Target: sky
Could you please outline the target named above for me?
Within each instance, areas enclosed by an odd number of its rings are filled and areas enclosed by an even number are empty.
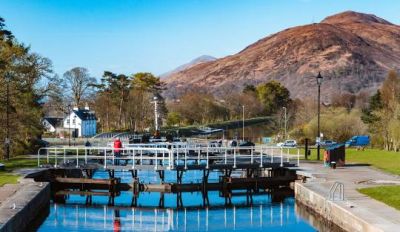
[[[209,55],[219,58],[236,53],[260,39],[289,27],[319,22],[327,16],[348,10],[374,14],[396,24],[400,24],[400,1],[393,0],[199,0],[0,0],[0,16],[6,20],[7,29],[11,30],[19,41],[30,46],[32,51],[52,60],[54,72],[59,75],[74,67],[86,67],[94,77],[100,78],[105,70],[129,75],[138,72],[151,72],[158,76],[201,55]]]

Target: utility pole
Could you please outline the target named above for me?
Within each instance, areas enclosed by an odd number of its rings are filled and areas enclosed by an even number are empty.
[[[244,123],[245,119],[245,112],[244,114],[245,107],[246,106],[242,105],[242,138],[244,142],[245,140],[245,131],[244,133],[245,129],[244,127],[245,125],[245,121]]]
[[[285,107],[283,107],[284,111],[284,140],[288,139],[287,138],[287,108]]]

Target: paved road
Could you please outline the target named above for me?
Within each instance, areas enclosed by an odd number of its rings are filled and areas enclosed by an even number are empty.
[[[301,163],[301,173],[313,177],[304,185],[323,196],[328,196],[330,188],[335,181],[341,182],[344,184],[345,200],[344,202],[338,202],[338,204],[344,207],[353,214],[385,231],[400,231],[400,211],[397,210],[381,202],[375,200],[358,192],[357,189],[361,188],[388,185],[400,185],[400,176],[388,174],[371,167],[365,166],[354,166],[338,167],[337,170],[324,167],[319,163]]]

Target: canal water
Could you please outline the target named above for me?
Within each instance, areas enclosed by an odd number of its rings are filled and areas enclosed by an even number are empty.
[[[86,204],[86,196],[72,195],[68,197],[65,204],[52,203],[50,207],[50,213],[40,227],[38,231],[163,231],[285,231],[317,231],[309,222],[303,218],[304,213],[299,214],[293,196],[273,197],[269,194],[253,195],[253,201],[250,205],[245,195],[233,196],[231,205],[226,207],[224,198],[219,196],[219,192],[208,192],[209,207],[204,207],[202,193],[182,193],[183,208],[176,209],[177,196],[173,194],[164,194],[164,208],[158,208],[160,193],[140,193],[137,207],[131,207],[133,192],[123,192],[116,198],[113,206],[108,206],[108,197],[102,196],[94,196],[90,205]],[[199,182],[203,173],[199,171],[187,171],[184,175],[183,183]],[[138,172],[139,180],[146,182],[155,182],[159,180],[156,172],[152,171]],[[122,182],[132,183],[131,172],[118,172],[116,176],[121,178]],[[173,172],[166,172],[166,182],[175,181],[175,176]],[[217,182],[220,174],[214,171],[209,178],[210,182]],[[108,174],[104,172],[97,172],[94,178],[107,178]],[[239,175],[238,172],[231,175]]]

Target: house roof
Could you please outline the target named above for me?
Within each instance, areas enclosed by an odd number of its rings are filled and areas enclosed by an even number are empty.
[[[82,120],[97,120],[95,113],[92,111],[84,109],[81,109],[77,110],[72,111]]]
[[[45,120],[51,125],[55,128],[60,127],[62,125],[63,119],[64,118],[52,117],[44,117],[44,121]]]

